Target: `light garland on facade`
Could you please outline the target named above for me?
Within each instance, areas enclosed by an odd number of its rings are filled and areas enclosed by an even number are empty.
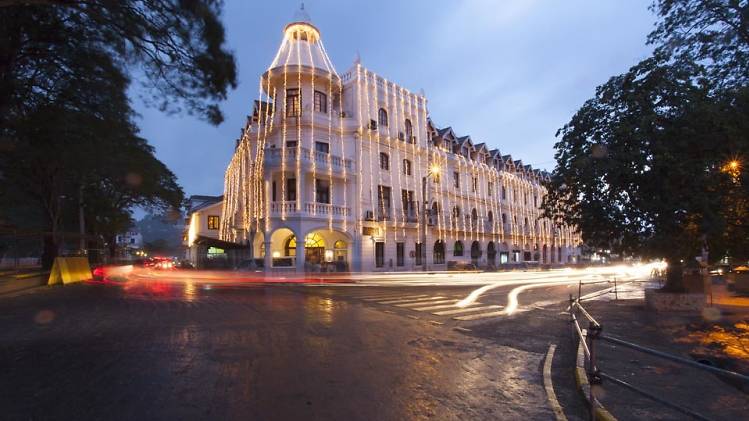
[[[531,252],[534,260],[542,253],[544,262],[562,262],[562,251],[576,244],[577,236],[573,229],[544,218],[538,206],[548,192],[542,184],[545,174],[523,166],[521,162],[508,162],[500,155],[472,146],[467,157],[451,150],[449,145],[433,146],[426,97],[414,94],[355,63],[356,106],[358,110],[358,163],[358,201],[353,205],[358,211],[351,222],[347,201],[348,181],[344,129],[344,79],[338,76],[316,31],[305,23],[288,26],[281,47],[258,87],[257,118],[250,118],[243,129],[224,176],[224,202],[218,236],[225,241],[255,241],[255,231],[261,231],[264,222],[265,242],[270,241],[272,213],[280,212],[283,221],[292,208],[287,202],[287,177],[291,176],[287,155],[289,78],[296,70],[296,83],[299,94],[295,118],[297,131],[295,156],[296,188],[295,213],[305,212],[322,217],[321,212],[327,212],[327,228],[332,232],[338,219],[347,233],[349,221],[359,231],[352,234],[354,239],[361,234],[366,222],[364,184],[369,176],[369,202],[376,216],[377,236],[385,242],[407,240],[414,227],[420,244],[425,233],[430,236],[421,246],[427,252],[429,242],[443,241],[447,255],[448,237],[464,241],[464,253],[470,256],[472,245],[469,240],[493,243],[495,253],[516,251]],[[328,153],[326,157],[329,192],[329,204],[318,204],[317,178],[326,176],[317,167],[318,154],[315,135],[322,136],[323,119],[317,127],[315,104],[316,84],[325,82],[322,72],[327,72]],[[271,201],[271,194],[275,195],[273,177],[265,172],[265,152],[278,152],[266,147],[277,124],[281,124],[281,207]],[[390,197],[388,210],[379,206],[386,180],[378,164],[383,150],[388,152]],[[273,74],[284,54],[283,71],[283,104],[278,104],[277,86],[282,78]],[[303,146],[303,127],[307,127],[304,98],[310,108],[309,154]],[[303,75],[301,41],[306,43],[311,71]],[[309,193],[304,171],[310,171],[313,183],[312,203],[302,202]],[[322,65],[316,67],[311,42],[319,43]],[[439,183],[425,175],[426,168],[440,167]],[[436,209],[424,234],[421,226],[427,216],[423,209]],[[418,207],[421,182],[426,177],[427,196]],[[380,106],[388,112],[388,125],[379,125]],[[336,135],[340,146],[340,160],[332,154]],[[453,185],[453,170],[458,172],[461,184],[456,190]],[[454,207],[461,207],[461,222],[452,217]],[[302,159],[312,159],[311,169],[302,168]],[[311,95],[307,97],[303,91],[308,76]],[[409,161],[411,176],[403,172],[405,159]],[[337,88],[338,116],[333,116]],[[342,170],[342,177],[333,174],[334,165]],[[377,131],[368,126],[371,119],[378,123]],[[498,168],[494,156],[502,161],[503,169]],[[416,216],[415,227],[411,223],[411,210]],[[367,153],[369,157],[369,174],[365,170]],[[406,120],[411,121],[411,131],[405,129]],[[503,199],[501,193],[503,187],[509,194]],[[390,218],[378,218],[385,210]],[[297,63],[291,64],[292,54],[296,54]],[[280,120],[276,121],[277,111],[281,106]],[[393,229],[392,239],[388,237],[387,229]],[[298,31],[306,31],[307,37],[303,38]],[[352,76],[350,72],[345,76],[348,83]]]

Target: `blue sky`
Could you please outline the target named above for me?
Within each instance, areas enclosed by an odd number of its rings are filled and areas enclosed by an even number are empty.
[[[432,119],[439,127],[451,126],[460,135],[468,134],[477,142],[483,142],[541,169],[553,169],[555,133],[594,92],[596,87],[612,76],[621,73],[650,53],[644,39],[656,20],[648,9],[650,0],[311,0],[305,4],[339,73],[348,69],[358,51],[366,67],[413,91],[425,89]],[[216,128],[191,116],[167,115],[134,101],[143,135],[156,149],[156,155],[174,171],[187,194],[222,194],[224,171],[232,153],[234,142],[257,94],[259,76],[271,62],[281,41],[283,26],[289,22],[300,2],[290,0],[260,1],[226,0],[223,17],[227,32],[227,43],[237,59],[239,84],[222,107],[226,121]]]

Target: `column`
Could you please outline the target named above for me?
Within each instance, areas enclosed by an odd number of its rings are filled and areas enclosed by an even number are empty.
[[[265,232],[264,235],[265,252],[264,259],[264,272],[269,273],[272,268],[272,257],[271,240],[271,236],[270,232]]]
[[[297,235],[296,244],[296,273],[305,273],[305,249],[304,245],[305,243],[305,238],[301,236]]]

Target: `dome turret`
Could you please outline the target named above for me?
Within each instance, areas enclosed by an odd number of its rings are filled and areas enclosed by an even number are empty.
[[[312,23],[309,15],[302,3],[300,8],[294,14],[292,22],[286,25],[283,32],[284,36],[280,47],[268,71],[276,73],[278,69],[284,68],[288,71],[295,71],[301,68],[305,72],[325,73],[336,74],[335,68],[326,53],[322,43],[319,29]]]

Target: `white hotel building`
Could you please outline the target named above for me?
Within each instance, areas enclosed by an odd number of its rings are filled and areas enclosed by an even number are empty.
[[[440,128],[429,118],[426,97],[408,90],[367,69],[357,61],[344,73],[337,73],[324,48],[319,31],[302,9],[283,32],[283,41],[273,61],[260,79],[259,94],[225,175],[225,191],[218,235],[220,243],[243,245],[246,258],[252,253],[257,264],[272,272],[445,270],[472,263],[479,268],[509,268],[527,265],[554,265],[574,263],[578,259],[580,238],[571,227],[557,226],[542,218],[539,207],[546,191],[542,184],[548,175],[467,136],[458,136],[450,127]]]

